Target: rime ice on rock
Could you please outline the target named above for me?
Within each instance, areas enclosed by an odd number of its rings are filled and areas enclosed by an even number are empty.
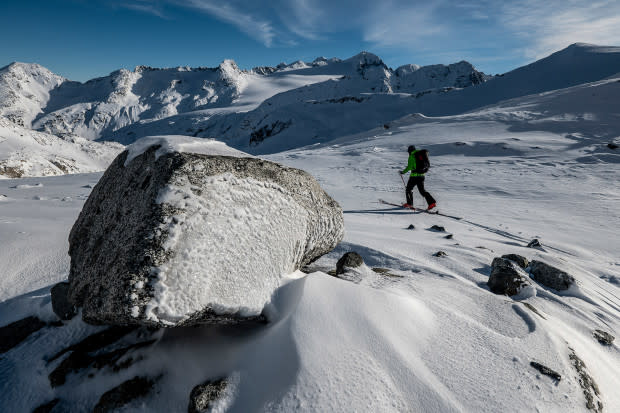
[[[343,236],[343,219],[341,207],[324,192],[314,178],[303,171],[255,158],[226,147],[222,143],[198,139],[192,144],[186,140],[159,137],[139,146],[119,155],[93,190],[70,234],[71,273],[69,297],[77,305],[83,307],[83,319],[95,323],[170,326],[204,323],[233,323],[243,319],[260,320],[262,310],[285,276],[333,249]],[[178,150],[183,147],[202,153],[183,153]]]

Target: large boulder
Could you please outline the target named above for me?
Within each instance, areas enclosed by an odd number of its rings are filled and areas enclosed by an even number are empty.
[[[531,286],[531,284],[525,272],[514,262],[508,259],[497,257],[492,261],[492,270],[487,284],[492,292],[496,294],[504,294],[509,296],[513,296],[519,294],[523,288]]]
[[[332,250],[342,239],[344,230],[342,210],[309,173],[257,158],[232,149],[220,142],[197,139],[167,137],[142,139],[116,158],[95,187],[71,231],[69,252],[71,259],[69,298],[73,304],[82,307],[82,316],[86,322],[122,325],[139,324],[166,327],[204,323],[223,324],[262,319],[261,311],[285,276]]]
[[[563,271],[557,268],[540,261],[533,260],[530,265],[530,271],[531,277],[539,283],[547,287],[549,287],[559,291],[566,290],[572,286],[575,282],[574,277]]]
[[[529,263],[528,259],[527,258],[517,254],[506,254],[501,257],[512,261],[516,263],[522,268],[524,269],[528,267]]]

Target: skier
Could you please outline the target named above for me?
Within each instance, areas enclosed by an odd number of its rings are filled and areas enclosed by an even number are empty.
[[[417,185],[420,193],[425,199],[428,205],[428,211],[436,207],[436,201],[424,188],[424,182],[425,178],[424,173],[416,172],[416,164],[415,153],[417,152],[414,145],[408,147],[409,158],[407,167],[404,170],[400,171],[401,176],[411,170],[410,177],[406,186],[406,202],[402,207],[409,208],[413,208],[413,188]]]

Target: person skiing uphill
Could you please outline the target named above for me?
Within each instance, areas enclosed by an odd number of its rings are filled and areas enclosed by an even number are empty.
[[[406,186],[406,203],[402,206],[408,208],[413,208],[413,188],[417,185],[419,192],[425,199],[428,205],[428,211],[436,207],[436,200],[424,189],[424,182],[425,178],[424,173],[419,171],[415,154],[419,151],[412,145],[408,147],[409,158],[407,166],[404,170],[400,171],[401,176],[411,170],[411,173]]]

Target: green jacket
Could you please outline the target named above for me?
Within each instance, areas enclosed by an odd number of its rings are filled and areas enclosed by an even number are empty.
[[[409,171],[412,171],[410,175],[411,176],[424,176],[424,174],[415,172],[416,168],[416,163],[415,154],[419,151],[417,150],[411,152],[408,159],[408,163],[407,167],[400,173],[404,174]]]

